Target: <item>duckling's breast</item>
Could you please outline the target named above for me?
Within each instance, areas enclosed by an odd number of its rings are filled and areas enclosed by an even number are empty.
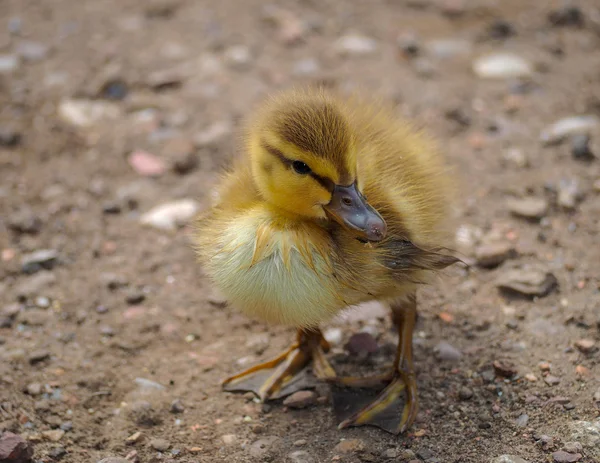
[[[205,269],[233,306],[252,316],[268,322],[285,324],[301,327],[315,326],[336,314],[343,306],[326,246],[322,236],[316,230],[288,229],[273,226],[267,217],[261,214],[252,213],[226,224],[211,256],[205,262]]]

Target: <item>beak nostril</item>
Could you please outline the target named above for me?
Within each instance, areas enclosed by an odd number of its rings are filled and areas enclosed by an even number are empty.
[[[343,197],[342,200],[343,204],[347,206],[352,206],[353,202],[351,198],[347,197]]]

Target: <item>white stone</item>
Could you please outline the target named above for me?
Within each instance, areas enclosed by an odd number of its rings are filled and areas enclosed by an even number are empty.
[[[66,122],[74,126],[86,128],[94,125],[100,122],[114,120],[121,116],[121,109],[117,104],[105,101],[78,100],[74,99],[67,99],[59,103],[58,110],[59,116]]]
[[[484,56],[477,59],[473,62],[473,70],[478,77],[489,79],[502,79],[522,77],[526,77],[532,75],[534,70],[530,62],[519,56],[509,53],[498,53]]]
[[[340,37],[335,43],[335,48],[337,52],[343,55],[367,55],[376,51],[377,47],[377,43],[375,40],[368,37],[357,34],[351,34]]]
[[[587,133],[600,126],[600,119],[593,115],[584,115],[582,116],[571,116],[559,120],[542,130],[540,136],[540,140],[545,144],[553,144],[558,143],[570,136],[577,134]]]
[[[198,203],[191,199],[183,199],[167,203],[157,206],[141,216],[139,221],[144,225],[148,225],[161,230],[174,230],[178,227],[184,225],[192,219],[199,209]]]

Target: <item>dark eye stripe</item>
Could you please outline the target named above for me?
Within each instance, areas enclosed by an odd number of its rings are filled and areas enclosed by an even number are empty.
[[[308,175],[310,175],[320,184],[327,190],[331,192],[333,192],[334,186],[334,182],[329,179],[329,178],[321,176],[313,172],[312,172]]]
[[[287,158],[281,151],[265,142],[263,142],[262,147],[269,153],[277,158],[283,163],[287,166],[291,166],[294,161]],[[311,171],[308,175],[312,177],[322,186],[327,190],[331,192],[333,191],[335,185],[333,181],[326,177],[317,174]]]

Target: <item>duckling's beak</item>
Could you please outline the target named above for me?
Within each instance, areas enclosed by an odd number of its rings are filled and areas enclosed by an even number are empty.
[[[343,186],[337,185],[334,187],[331,201],[324,208],[328,215],[340,224],[350,230],[357,232],[359,238],[365,239],[369,241],[380,241],[386,236],[387,228],[386,223],[379,213],[371,206],[357,188],[356,182],[349,186]]]

